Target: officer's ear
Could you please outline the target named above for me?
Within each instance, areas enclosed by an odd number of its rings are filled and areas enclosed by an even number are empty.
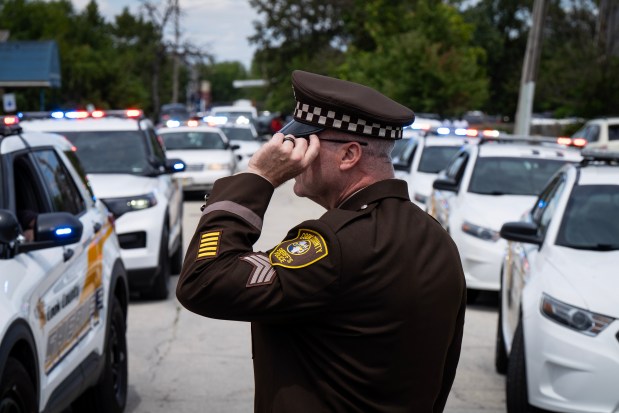
[[[362,152],[362,148],[360,144],[356,142],[350,142],[341,146],[339,154],[340,154],[340,163],[339,167],[341,171],[351,170],[350,169],[357,165],[361,158]]]

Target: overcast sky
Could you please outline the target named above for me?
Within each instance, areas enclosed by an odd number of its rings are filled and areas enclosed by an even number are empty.
[[[214,55],[217,62],[228,61],[239,61],[249,68],[255,47],[249,45],[247,38],[254,33],[252,22],[258,18],[253,8],[250,7],[247,0],[179,0],[181,11],[181,17],[180,21],[183,38],[189,40],[196,45],[202,47]],[[137,13],[142,2],[134,0],[96,0],[101,12],[109,21],[113,21],[113,17],[121,12],[124,7],[128,7],[132,13]],[[72,0],[77,10],[82,10],[89,0]],[[160,4],[164,4],[164,0],[157,0]]]

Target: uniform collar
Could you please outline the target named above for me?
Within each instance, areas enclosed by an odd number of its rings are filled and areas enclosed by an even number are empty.
[[[356,210],[365,209],[370,204],[378,201],[384,198],[399,198],[407,200],[410,200],[407,185],[405,181],[397,179],[387,179],[372,184],[358,191],[353,194],[339,205],[338,208],[348,210]]]

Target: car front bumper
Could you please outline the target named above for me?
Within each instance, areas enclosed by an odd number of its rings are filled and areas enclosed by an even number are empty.
[[[553,411],[573,413],[619,412],[619,393],[617,385],[619,381],[619,320],[614,321],[595,337],[588,336],[563,326],[547,318],[538,309],[524,320],[525,348],[529,403],[537,407]]]

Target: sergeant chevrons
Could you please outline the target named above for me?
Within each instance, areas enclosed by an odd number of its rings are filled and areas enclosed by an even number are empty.
[[[192,240],[178,281],[177,296],[182,304],[193,312],[213,318],[251,321],[255,377],[255,412],[442,412],[454,378],[460,352],[465,308],[465,284],[458,253],[449,235],[430,217],[410,202],[405,182],[393,179],[376,183],[356,193],[337,209],[326,212],[320,219],[303,222],[290,230],[283,242],[266,252],[253,252],[252,245],[259,238],[264,214],[274,189],[271,184],[257,175],[246,173],[217,180]],[[218,233],[216,254],[210,257],[200,256],[200,245]]]

